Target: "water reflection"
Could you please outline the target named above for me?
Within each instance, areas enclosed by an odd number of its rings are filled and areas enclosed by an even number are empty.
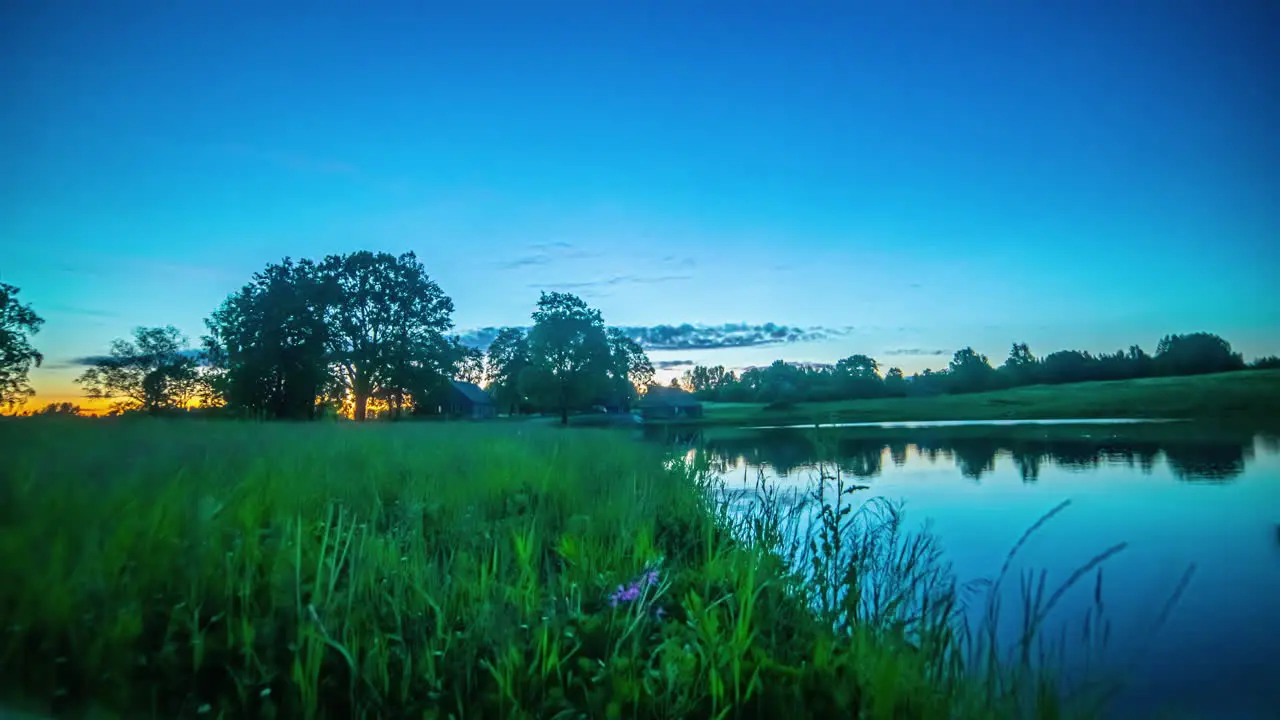
[[[1059,502],[1070,499],[1073,505],[1027,543],[1010,576],[1046,572],[1050,587],[1067,579],[1101,550],[1123,543],[1127,550],[1105,562],[1107,624],[1115,629],[1100,669],[1123,675],[1124,690],[1114,701],[1109,718],[1148,717],[1167,706],[1191,717],[1272,717],[1280,702],[1280,685],[1274,682],[1273,658],[1280,657],[1280,617],[1274,603],[1280,591],[1280,435],[1224,425],[1170,424],[1155,425],[961,426],[903,428],[720,430],[651,439],[680,444],[704,456],[744,503],[750,502],[757,477],[788,490],[808,488],[818,469],[841,469],[847,483],[868,485],[858,500],[879,497],[903,502],[908,515],[936,530],[959,582],[994,577],[1025,530]],[[1093,588],[1080,586],[1067,593],[1046,626],[1051,637],[1077,632],[1095,597]],[[1167,622],[1156,631],[1153,623],[1190,566],[1195,574]],[[1073,668],[1088,667],[1087,648],[1068,642],[1063,660]],[[1021,633],[1017,612],[1001,628],[1005,642]]]
[[[1179,427],[1141,428],[1042,426],[1030,428],[948,427],[919,428],[742,430],[693,432],[660,437],[665,441],[698,448],[718,472],[727,473],[745,466],[765,468],[780,477],[809,472],[820,464],[837,467],[845,474],[864,479],[880,475],[886,462],[903,468],[913,455],[932,463],[953,462],[963,477],[977,481],[995,470],[997,458],[1010,457],[1024,483],[1036,483],[1046,465],[1083,473],[1108,465],[1123,465],[1150,474],[1161,456],[1177,479],[1189,482],[1229,483],[1243,473],[1254,452],[1254,432],[1241,429],[1187,425]],[[1275,436],[1263,436],[1264,448],[1280,446]]]

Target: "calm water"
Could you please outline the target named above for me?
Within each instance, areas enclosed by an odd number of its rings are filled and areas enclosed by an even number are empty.
[[[761,471],[772,483],[805,487],[813,480],[820,460],[836,463],[850,481],[870,487],[859,497],[881,496],[904,501],[909,526],[929,520],[960,580],[995,577],[1008,552],[1027,528],[1064,499],[1073,503],[1039,530],[1021,552],[1009,587],[1017,594],[1017,568],[1047,569],[1050,591],[1099,552],[1122,541],[1130,545],[1104,564],[1103,596],[1113,632],[1103,658],[1114,667],[1129,667],[1126,689],[1112,707],[1115,717],[1145,717],[1165,708],[1178,711],[1177,717],[1280,718],[1280,508],[1280,440],[1275,435],[1178,423],[1124,424],[1098,422],[1086,424],[1020,425],[962,424],[822,430],[766,429],[678,438],[701,446],[733,488],[751,488]],[[1050,621],[1056,633],[1066,622],[1079,638],[1080,620],[1095,599],[1092,575],[1068,593]],[[1195,565],[1193,578],[1164,626],[1153,633],[1154,620],[1190,565]],[[1068,651],[1078,660],[1080,644],[1068,641]]]

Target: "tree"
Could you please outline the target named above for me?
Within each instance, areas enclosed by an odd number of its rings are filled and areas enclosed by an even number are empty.
[[[1071,383],[1098,379],[1097,375],[1098,365],[1097,360],[1088,352],[1073,350],[1062,350],[1050,354],[1043,359],[1041,366],[1040,374],[1044,382],[1052,384]]]
[[[109,356],[93,359],[92,366],[75,381],[85,388],[87,397],[94,399],[116,400],[115,410],[138,410],[153,413],[168,409],[185,408],[199,396],[203,382],[195,355],[187,346],[187,338],[174,326],[135,329],[133,340],[117,339],[112,342]]]
[[[907,383],[902,370],[896,367],[891,367],[886,374],[884,378],[884,386],[886,395],[893,397],[904,397],[907,393]]]
[[[1039,368],[1039,362],[1025,343],[1014,343],[1011,347],[1010,354],[999,370],[1005,385],[1010,386],[1019,386],[1031,384],[1036,381],[1036,374]]]
[[[682,381],[690,390],[704,399],[716,399],[729,392],[737,382],[737,377],[722,366],[709,367],[698,365],[683,374]]]
[[[1161,372],[1167,375],[1188,375],[1230,371],[1244,368],[1243,356],[1233,352],[1230,343],[1215,334],[1199,332],[1183,335],[1168,335],[1161,339],[1157,348],[1155,361]]]
[[[476,348],[462,346],[461,343],[456,343],[456,350],[458,358],[455,363],[454,379],[464,382],[479,384],[485,382],[486,372],[484,352]]]
[[[525,333],[521,328],[505,327],[500,329],[497,335],[488,348],[486,362],[486,378],[489,390],[497,404],[509,408],[509,414],[515,414],[524,402],[524,397],[520,387],[521,374],[529,367],[529,353]]]
[[[834,369],[834,377],[839,395],[848,398],[865,398],[878,396],[884,392],[883,382],[879,374],[879,366],[877,360],[865,355],[855,354],[838,361]]]
[[[653,379],[655,370],[644,349],[639,343],[618,328],[608,328],[606,334],[609,347],[610,361],[609,373],[611,390],[626,407],[636,398],[639,388],[647,386]]]
[[[21,404],[35,393],[27,381],[31,367],[40,367],[44,356],[31,345],[29,337],[38,333],[43,321],[29,305],[24,305],[18,301],[19,288],[8,284],[0,283],[0,403],[10,408]]]
[[[362,251],[350,254],[328,256],[320,267],[321,276],[334,295],[326,310],[329,359],[353,405],[354,420],[365,421],[370,397],[397,398],[411,395],[420,401],[455,370],[455,348],[443,334],[452,328],[453,302],[428,275],[412,251],[399,256]]]
[[[988,388],[994,371],[985,355],[979,354],[969,346],[954,353],[953,358],[948,368],[950,373],[952,386],[956,392],[979,392]]]
[[[540,406],[557,410],[563,424],[567,425],[570,410],[582,408],[610,390],[610,367],[612,363],[609,341],[601,314],[575,295],[558,292],[542,292],[533,316],[534,326],[529,332],[528,343],[530,364],[521,377],[521,389]]]
[[[317,401],[333,384],[327,357],[328,328],[324,321],[330,296],[315,264],[307,259],[295,263],[286,257],[280,264],[270,264],[239,291],[227,298],[205,323],[210,333],[204,337],[205,350],[211,366],[210,384],[216,395],[230,408],[243,413],[274,419],[313,419],[317,414]]]

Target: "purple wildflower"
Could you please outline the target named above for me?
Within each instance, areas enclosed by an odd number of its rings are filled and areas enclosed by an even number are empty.
[[[656,570],[650,570],[627,586],[619,585],[616,591],[609,595],[609,606],[616,607],[620,604],[634,602],[640,598],[645,588],[659,583],[661,574]]]

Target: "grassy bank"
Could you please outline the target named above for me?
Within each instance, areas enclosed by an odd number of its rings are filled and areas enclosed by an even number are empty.
[[[766,410],[763,404],[707,403],[703,420],[681,423],[692,425],[777,425],[822,423],[1075,418],[1169,418],[1226,420],[1273,424],[1280,421],[1280,371],[1262,370],[1208,375],[1024,387],[987,393],[813,403],[806,403],[779,410]]]
[[[847,511],[848,495],[828,496],[813,538],[794,537],[780,503],[767,497],[734,520],[695,470],[616,434],[506,425],[261,425],[33,419],[0,422],[6,465],[0,499],[0,705],[70,717],[94,706],[133,717],[863,717],[904,718],[1011,717],[1014,704],[1034,715],[1059,716],[1063,709],[1041,676],[995,662],[964,663],[954,586],[940,565],[930,537],[903,533],[899,520],[869,522],[867,513]],[[872,580],[880,583],[873,603],[853,601]]]

